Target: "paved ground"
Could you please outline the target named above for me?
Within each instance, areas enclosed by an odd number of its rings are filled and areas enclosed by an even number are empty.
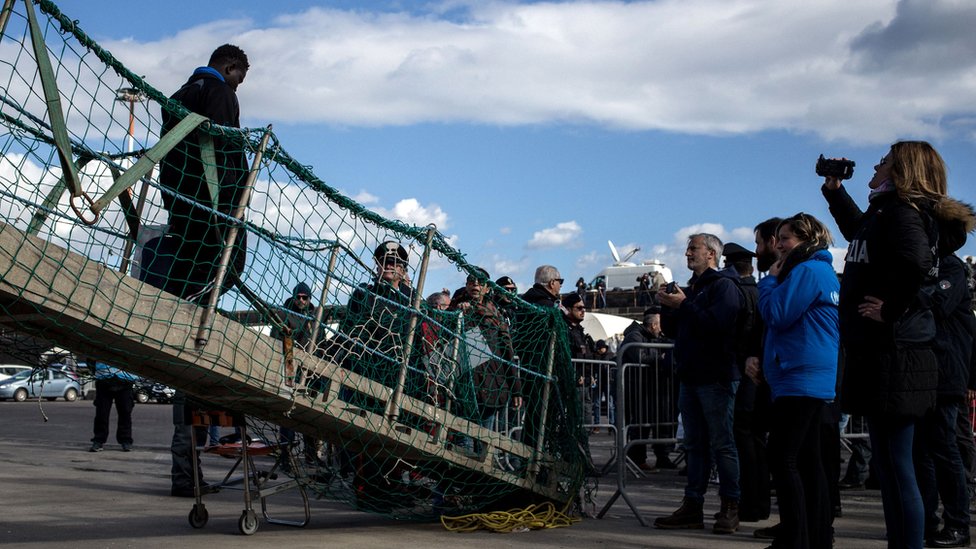
[[[87,453],[94,411],[91,402],[0,403],[0,543],[5,547],[34,547],[69,546],[73,548],[178,546],[220,548],[286,546],[291,548],[333,546],[347,549],[449,546],[453,549],[497,547],[584,548],[704,548],[721,544],[722,549],[764,548],[769,544],[753,538],[753,531],[774,521],[746,524],[733,536],[716,536],[707,530],[672,532],[641,526],[627,505],[619,498],[604,519],[584,519],[573,527],[513,534],[475,533],[463,534],[446,531],[439,523],[407,523],[358,512],[345,506],[322,500],[312,501],[312,524],[302,529],[261,523],[254,537],[240,536],[236,525],[243,506],[240,492],[224,491],[206,498],[210,519],[205,529],[192,529],[186,520],[193,500],[169,497],[169,442],[172,431],[170,406],[153,404],[137,405],[134,415],[135,450],[123,454],[111,440],[102,453]],[[884,525],[878,492],[844,492],[844,516],[836,521],[836,548],[884,548]],[[631,482],[635,503],[650,524],[656,516],[670,512],[680,499],[681,478],[669,471]],[[594,495],[598,511],[615,491],[615,479],[603,477]],[[285,518],[296,516],[295,497],[287,495],[273,510],[280,510]],[[205,471],[226,471],[229,461],[205,455]],[[611,440],[606,434],[593,436],[594,454],[603,455]],[[717,498],[711,495],[705,512],[717,511]]]

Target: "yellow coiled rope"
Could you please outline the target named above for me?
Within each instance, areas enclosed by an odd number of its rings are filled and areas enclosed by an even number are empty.
[[[486,513],[479,513],[453,517],[441,516],[441,522],[447,530],[455,532],[471,532],[484,529],[496,532],[507,533],[541,529],[565,527],[579,522],[580,518],[573,518],[561,511],[557,510],[550,501],[539,505],[532,505],[524,509],[516,509]]]

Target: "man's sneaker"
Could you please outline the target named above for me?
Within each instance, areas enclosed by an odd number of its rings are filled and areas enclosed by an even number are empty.
[[[91,452],[101,452],[103,449],[103,444],[98,442],[93,442],[89,450]]]
[[[124,452],[130,452],[132,449],[132,444],[130,443],[122,443],[121,446],[121,450]]]
[[[655,520],[654,526],[661,529],[704,529],[703,510],[703,503],[696,502],[688,498],[684,498],[680,507],[668,517],[660,517]]]

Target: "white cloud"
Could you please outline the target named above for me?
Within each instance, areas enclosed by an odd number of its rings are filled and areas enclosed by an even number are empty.
[[[650,245],[649,249],[653,250],[653,256],[648,258],[658,259],[665,263],[672,271],[675,280],[683,282],[690,278],[691,273],[687,268],[686,259],[684,255],[687,245],[687,240],[690,235],[700,233],[708,233],[716,235],[724,242],[736,242],[750,249],[754,236],[752,227],[742,227],[727,229],[722,224],[706,222],[680,228],[675,232],[673,241],[669,243],[661,243]]]
[[[352,196],[353,199],[361,204],[366,205],[377,203],[380,199],[378,197],[362,189],[358,194]]]
[[[529,249],[541,249],[561,247],[573,248],[579,246],[579,238],[583,231],[580,225],[576,221],[560,222],[556,226],[534,232],[532,239],[525,245]]]
[[[976,19],[976,3],[953,0],[822,0],[815,2],[785,2],[778,0],[664,0],[627,2],[605,1],[450,3],[449,18],[439,13],[377,13],[318,8],[266,20],[214,21],[154,42],[105,41],[101,44],[164,91],[176,88],[210,45],[224,41],[246,44],[253,68],[241,90],[245,116],[261,120],[365,126],[444,122],[467,122],[514,125],[572,121],[614,128],[718,134],[779,130],[814,133],[829,139],[854,136],[862,142],[885,143],[904,135],[927,137],[974,131],[971,122],[959,129],[953,123],[972,114],[976,67],[971,31]]]
[[[381,215],[399,220],[409,224],[420,226],[425,226],[429,224],[434,224],[440,232],[444,230],[448,227],[448,215],[436,204],[431,204],[428,206],[424,206],[415,198],[406,198],[397,202],[392,209],[388,209],[381,207],[372,208]]]
[[[577,258],[575,265],[578,270],[586,271],[590,268],[596,266],[601,266],[609,260],[606,254],[595,251],[592,251]]]
[[[511,233],[512,231],[511,227],[506,227],[499,228],[499,233],[503,235],[506,235]]]

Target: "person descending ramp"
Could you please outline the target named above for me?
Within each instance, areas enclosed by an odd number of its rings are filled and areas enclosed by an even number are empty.
[[[138,77],[92,40],[53,3],[7,0],[0,14],[0,311],[4,330],[21,334],[31,345],[7,350],[34,362],[39,341],[166,383],[205,405],[248,416],[249,431],[272,443],[286,428],[300,432],[291,449],[301,467],[290,472],[319,496],[347,502],[365,510],[416,519],[525,505],[538,501],[568,503],[581,487],[586,462],[584,438],[566,337],[556,313],[515,300],[512,337],[516,359],[498,356],[461,312],[435,310],[421,301],[428,270],[440,266],[478,277],[479,271],[432,226],[416,227],[380,216],[333,189],[288,154],[270,127],[253,129],[224,126],[190,112]],[[160,245],[174,203],[190,207],[221,229],[208,235],[205,280],[176,280],[178,270],[158,269],[167,247]],[[222,157],[247,159],[232,204],[218,204],[208,193],[183,194],[181,188],[159,183],[160,167],[169,152],[181,148],[201,161],[200,184],[215,190]],[[478,424],[478,388],[470,369],[487,360],[507,361],[518,373],[522,398],[533,406],[509,407],[491,430]],[[295,287],[307,288],[308,309],[283,307]],[[183,234],[183,244],[192,244],[193,231]],[[193,283],[193,291],[172,290]]]

